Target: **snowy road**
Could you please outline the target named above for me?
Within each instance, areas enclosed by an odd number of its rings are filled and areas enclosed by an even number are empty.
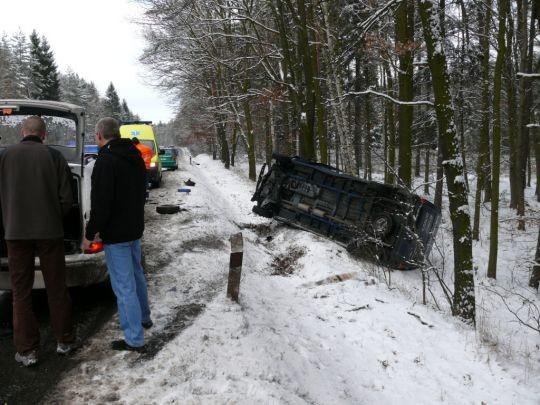
[[[11,334],[0,335],[0,404],[24,404],[37,403],[42,399],[44,394],[50,390],[67,370],[77,366],[78,359],[73,357],[59,357],[56,353],[56,343],[50,325],[46,295],[44,291],[35,291],[33,295],[34,307],[41,325],[40,330],[41,339],[39,357],[41,364],[35,368],[25,368],[16,363],[14,359],[14,350]],[[85,288],[74,288],[70,290],[73,302],[73,315],[79,339],[84,343],[88,337],[93,335],[112,315],[114,311],[114,296],[107,285],[99,285]],[[11,296],[6,294],[0,298],[0,326],[4,321],[11,323],[11,301]]]
[[[114,353],[108,350],[108,342],[119,336],[117,320],[110,321],[77,356],[80,365],[68,373],[47,400],[63,403],[86,402],[213,404],[233,403],[312,404],[363,404],[502,403],[537,404],[540,396],[539,375],[523,375],[520,370],[498,364],[488,350],[480,348],[473,331],[450,317],[418,304],[398,290],[390,290],[371,276],[372,265],[355,260],[335,244],[310,234],[276,225],[251,213],[253,184],[235,172],[226,170],[206,156],[198,156],[191,167],[184,151],[180,171],[166,173],[164,188],[151,191],[152,202],[181,204],[186,211],[170,216],[158,216],[150,203],[147,211],[149,225],[145,233],[144,246],[155,327],[146,334],[151,353],[143,356],[133,353]],[[228,237],[241,228],[245,239],[245,255],[239,306],[225,298],[228,267]],[[177,191],[189,177],[197,183],[189,196]],[[348,273],[351,278],[340,283],[327,277]]]

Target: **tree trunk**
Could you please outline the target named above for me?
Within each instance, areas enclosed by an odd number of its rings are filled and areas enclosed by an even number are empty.
[[[519,138],[517,118],[516,89],[515,83],[516,79],[512,57],[506,58],[505,69],[506,94],[507,104],[508,128],[509,159],[510,189],[511,193],[510,204],[510,208],[517,208],[520,195],[520,188],[522,184],[519,173],[519,153],[518,149],[519,143]],[[506,48],[510,54],[512,49],[514,32],[513,19],[512,15],[507,15],[508,24]]]
[[[274,134],[274,122],[273,113],[274,109],[273,105],[270,100],[268,103],[268,112],[266,126],[265,149],[265,160],[268,166],[271,164],[272,154],[273,154]]]
[[[519,152],[517,162],[520,183],[517,190],[517,214],[520,219],[518,222],[518,229],[525,230],[525,222],[523,218],[525,205],[525,192],[527,169],[527,163],[529,155],[530,145],[528,125],[530,121],[530,110],[532,102],[531,80],[527,77],[520,77],[520,94],[519,133],[520,133],[518,145]],[[531,73],[532,69],[532,61],[528,54],[529,48],[527,28],[528,6],[528,0],[517,0],[517,40],[520,56],[519,68],[521,72]]]
[[[415,163],[415,167],[414,174],[415,172],[415,177],[420,177],[421,167],[421,155],[422,151],[421,146],[417,144],[416,147]]]
[[[449,195],[449,208],[453,229],[454,261],[454,284],[453,313],[471,322],[475,322],[475,298],[470,221],[468,206],[468,196],[463,177],[463,165],[458,148],[459,144],[454,121],[454,114],[449,86],[449,78],[446,66],[446,60],[441,33],[437,31],[438,24],[431,23],[438,20],[438,15],[434,8],[434,4],[429,0],[419,0],[419,9],[427,50],[429,67],[431,72],[435,101],[435,108],[444,167]]]
[[[355,161],[356,175],[359,175],[362,164],[362,115],[361,111],[362,105],[362,99],[359,95],[354,98],[354,141]],[[361,62],[359,53],[357,51],[355,62],[355,75],[354,88],[356,92],[360,92],[362,88],[361,71]]]
[[[256,171],[255,138],[250,104],[248,99],[245,99],[242,103],[245,117],[246,125],[246,134],[245,138],[247,154],[248,154],[249,178],[250,180],[255,181],[257,176]],[[244,93],[247,93],[248,88],[246,83],[244,83]]]
[[[285,19],[284,2],[277,0],[269,1],[271,11],[273,14],[279,34],[279,43],[283,57],[280,64],[281,79],[283,82],[289,84],[289,86],[283,85],[282,88],[284,94],[288,94],[290,105],[286,102],[282,103],[282,112],[284,132],[284,140],[283,145],[277,145],[277,149],[282,153],[288,156],[291,156],[298,153],[296,144],[298,127],[297,122],[300,109],[300,97],[297,90],[299,87],[296,70],[294,69],[295,59],[293,52],[291,52],[292,47],[289,43],[289,34]]]
[[[328,84],[331,97],[336,101],[334,104],[335,108],[336,128],[338,134],[340,147],[342,154],[341,158],[342,162],[343,171],[350,174],[354,174],[355,170],[354,165],[354,152],[345,113],[343,106],[343,98],[341,85],[337,71],[336,65],[333,60],[333,56],[335,51],[333,38],[330,32],[330,16],[327,3],[323,1],[322,6],[327,37],[328,57],[328,62],[330,66],[331,73],[331,77]],[[338,149],[335,154],[339,154]]]
[[[371,157],[372,149],[372,113],[371,98],[369,94],[367,94],[364,99],[365,111],[365,136],[364,149],[365,153],[364,162],[364,179],[372,180],[372,155]],[[371,86],[371,75],[370,66],[366,66],[364,70],[364,75],[367,87]]]
[[[232,132],[232,146],[231,161],[231,165],[235,167],[235,161],[237,148],[239,136],[238,138],[238,124],[234,122]]]
[[[533,131],[534,137],[533,136],[534,142],[535,156],[536,172],[536,193],[537,201],[540,202],[540,131],[537,127],[534,132]]]
[[[414,36],[414,4],[412,0],[405,0],[401,2],[396,11],[396,46],[399,57],[399,72],[398,76],[399,88],[399,101],[413,101],[413,56]],[[398,174],[401,184],[407,187],[411,187],[412,151],[412,140],[413,106],[400,104],[398,107],[399,131],[399,167]]]
[[[386,101],[386,115],[388,119],[389,138],[388,141],[388,152],[386,165],[388,173],[385,182],[389,184],[394,184],[395,180],[395,159],[396,137],[396,132],[394,112],[394,104],[390,101]],[[387,88],[389,93],[392,94],[394,89],[394,83],[388,61],[384,61],[384,69],[387,81]]]
[[[480,134],[479,152],[476,169],[476,174],[477,178],[476,187],[473,226],[473,240],[479,240],[480,232],[480,221],[482,190],[485,190],[485,202],[490,200],[491,187],[490,185],[491,179],[489,175],[490,168],[489,147],[490,111],[490,97],[489,93],[490,83],[490,45],[489,40],[490,36],[491,8],[491,0],[486,0],[484,8],[481,7],[479,13],[479,21],[482,31],[478,39],[482,50],[479,59],[481,65],[482,77],[481,103],[482,119]]]
[[[281,103],[282,111],[283,133],[283,137],[282,142],[280,142],[276,145],[276,149],[277,153],[284,154],[288,156],[293,156],[292,143],[292,139],[290,119],[289,108],[288,103],[284,102]]]
[[[326,110],[321,92],[321,77],[320,60],[321,60],[319,47],[320,45],[312,46],[312,57],[314,70],[313,74],[314,78],[314,94],[316,113],[316,121],[317,137],[319,156],[319,161],[324,164],[328,164],[328,144],[327,135],[326,114]],[[313,8],[310,8],[310,24],[314,25]],[[318,30],[317,32],[316,44],[321,44],[323,40],[319,35]]]
[[[443,158],[441,140],[441,136],[439,133],[438,137],[437,156],[436,181],[435,190],[434,203],[438,208],[442,208],[442,196],[444,183],[443,172]]]
[[[428,145],[425,150],[425,157],[424,178],[424,194],[429,195],[430,193],[429,189],[430,171],[430,148]]]
[[[487,275],[490,278],[496,278],[498,248],[499,196],[499,188],[501,141],[501,93],[503,64],[506,56],[506,21],[509,5],[508,0],[499,0],[498,12],[499,16],[497,42],[498,49],[494,72],[493,107],[493,142],[492,149],[493,153],[492,164],[492,185],[490,227],[490,245]]]
[[[538,289],[539,288],[540,280],[540,226],[539,228],[539,232],[538,236],[536,252],[534,261],[535,261],[531,271],[531,276],[529,281],[529,285],[530,287]]]
[[[220,157],[222,162],[223,162],[226,169],[230,169],[230,156],[228,143],[226,133],[226,127],[223,119],[219,119],[216,125],[216,134],[220,144]]]
[[[307,21],[307,12],[305,0],[297,0],[297,6],[299,25],[297,26],[298,32],[298,48],[301,56],[303,67],[302,71],[304,75],[305,99],[304,107],[301,111],[300,155],[308,159],[316,160],[314,135],[315,129],[315,95],[313,71],[314,71],[313,62],[311,55],[308,26]]]

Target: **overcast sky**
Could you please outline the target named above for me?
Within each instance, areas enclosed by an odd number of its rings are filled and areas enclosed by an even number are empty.
[[[142,28],[133,22],[142,12],[142,8],[131,0],[92,0],[83,2],[79,0],[19,0],[4,3],[0,15],[0,32],[11,34],[20,30],[29,35],[33,29],[46,37],[54,53],[55,59],[61,72],[65,73],[69,68],[88,81],[93,81],[103,97],[108,84],[112,81],[121,99],[125,98],[131,110],[145,120],[160,121],[167,121],[173,118],[173,111],[167,104],[167,99],[147,84],[151,79],[148,71],[137,61],[144,44]]]

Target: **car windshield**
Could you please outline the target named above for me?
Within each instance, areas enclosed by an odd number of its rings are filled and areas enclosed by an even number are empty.
[[[61,152],[68,161],[75,161],[77,157],[76,155],[77,137],[77,125],[75,120],[71,118],[47,115],[40,116],[45,121],[46,127],[46,136],[44,143],[57,149]],[[19,114],[13,115],[4,115],[0,116],[0,148],[5,148],[21,141],[21,132],[23,121],[32,115]]]

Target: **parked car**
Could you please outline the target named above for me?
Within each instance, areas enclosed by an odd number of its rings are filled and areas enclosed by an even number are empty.
[[[428,201],[400,187],[365,180],[341,173],[337,168],[296,157],[274,155],[274,162],[267,174],[262,168],[252,200],[258,204],[252,208],[256,214],[276,219],[300,228],[328,237],[345,246],[354,254],[368,256],[387,266],[400,269],[413,269],[423,264],[431,249],[441,218],[441,210]]]
[[[152,185],[152,187],[159,187],[162,180],[162,168],[161,155],[151,121],[131,121],[127,122],[122,122],[120,129],[121,138],[130,138],[137,137],[141,143],[151,148],[154,154],[151,160],[150,167],[148,169],[149,181]]]
[[[72,186],[74,203],[71,209],[64,219],[64,242],[67,271],[66,279],[68,286],[83,286],[98,283],[106,280],[107,276],[102,243],[93,243],[89,250],[83,252],[80,247],[85,226],[85,222],[89,217],[90,205],[91,175],[93,168],[93,162],[85,166],[83,158],[84,151],[85,113],[83,108],[71,104],[49,101],[27,100],[0,100],[0,150],[20,141],[21,137],[21,127],[24,119],[33,115],[39,115],[44,119],[47,125],[47,136],[45,143],[61,152],[66,159],[72,172]],[[0,226],[0,290],[9,290],[11,287],[7,264],[7,251],[5,243],[3,226]],[[43,276],[40,270],[39,259],[35,260],[35,278],[33,288],[38,289],[45,288]]]
[[[178,170],[177,158],[178,152],[174,147],[160,147],[161,154],[160,157],[163,169],[168,170]]]

